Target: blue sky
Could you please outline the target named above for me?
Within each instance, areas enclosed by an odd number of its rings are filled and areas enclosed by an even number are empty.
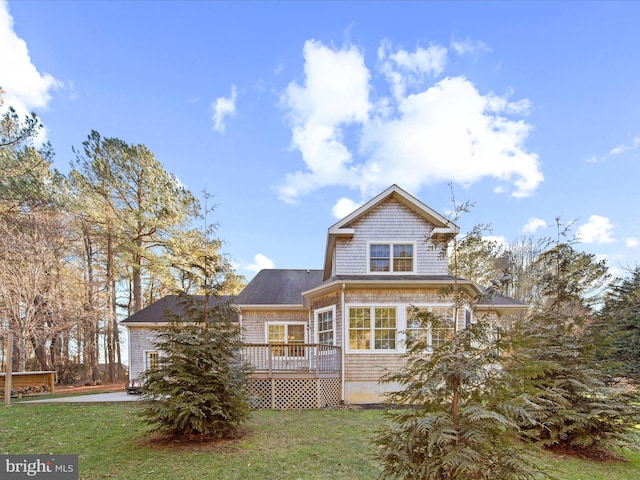
[[[4,101],[23,111],[36,111],[56,152],[55,166],[64,172],[90,129],[137,144],[145,144],[166,167],[197,195],[205,189],[215,196],[220,235],[239,272],[251,278],[258,268],[322,268],[327,228],[353,208],[395,182],[444,215],[451,209],[450,181],[458,200],[475,201],[475,208],[459,222],[463,230],[480,223],[492,224],[492,235],[510,241],[522,235],[555,236],[555,217],[574,224],[571,230],[581,238],[580,249],[606,257],[615,272],[635,266],[640,258],[640,211],[637,185],[640,174],[640,2],[117,2],[0,1],[0,84],[6,92]]]

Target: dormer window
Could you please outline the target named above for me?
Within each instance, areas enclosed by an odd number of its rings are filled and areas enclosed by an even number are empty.
[[[369,243],[369,273],[386,272],[392,273],[414,272],[414,243]]]

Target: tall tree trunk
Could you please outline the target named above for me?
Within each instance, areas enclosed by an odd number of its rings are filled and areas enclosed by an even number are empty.
[[[143,244],[142,237],[138,236],[135,240],[135,244],[134,261],[132,266],[133,272],[133,285],[134,307],[134,314],[143,308],[142,293],[142,257],[141,253]]]

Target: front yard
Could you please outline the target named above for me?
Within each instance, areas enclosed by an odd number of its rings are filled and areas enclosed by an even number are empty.
[[[16,404],[0,409],[0,454],[35,454],[46,453],[79,455],[80,479],[129,479],[150,478],[193,479],[209,478],[224,479],[374,479],[379,475],[373,458],[375,448],[370,441],[376,428],[383,423],[382,412],[375,410],[355,410],[255,411],[251,416],[245,437],[236,441],[216,444],[185,445],[149,442],[143,425],[137,422],[138,405],[134,402],[118,404]],[[634,480],[640,477],[640,454],[626,453],[627,461],[599,463],[563,458],[547,454],[541,456],[539,461],[556,471],[555,475],[562,480]]]

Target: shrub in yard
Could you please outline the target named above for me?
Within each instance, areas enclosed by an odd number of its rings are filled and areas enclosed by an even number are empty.
[[[497,365],[496,349],[498,338],[490,323],[479,321],[468,329],[453,332],[451,340],[432,350],[425,335],[408,335],[407,344],[408,357],[406,367],[399,372],[386,375],[382,382],[398,382],[400,390],[389,395],[389,400],[395,408],[387,414],[391,424],[380,430],[376,437],[384,478],[440,480],[463,479],[532,479],[545,477],[529,460],[519,443],[513,441],[518,435],[518,424],[528,413],[505,386],[509,384],[508,374]],[[423,332],[438,330],[446,320],[425,311],[415,311]]]
[[[247,371],[240,357],[240,330],[230,303],[210,300],[206,297],[182,295],[180,300],[182,312],[173,318],[171,324],[158,330],[156,346],[161,353],[158,367],[145,372],[143,418],[152,426],[154,431],[192,438],[229,438],[237,435],[239,427],[249,414],[249,406],[245,389]]]

